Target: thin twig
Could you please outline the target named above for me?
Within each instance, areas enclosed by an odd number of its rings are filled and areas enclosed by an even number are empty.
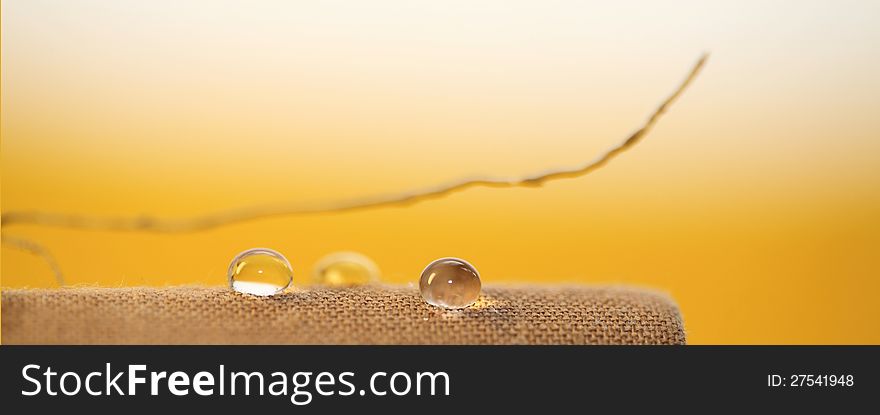
[[[112,231],[145,231],[170,233],[200,231],[234,223],[279,216],[345,212],[383,207],[408,205],[427,200],[441,198],[453,193],[476,187],[504,188],[519,187],[538,187],[551,180],[580,177],[604,166],[612,159],[636,145],[654,126],[668,108],[697,76],[707,60],[708,55],[702,55],[688,75],[675,91],[662,102],[641,127],[624,140],[595,159],[579,167],[555,170],[520,178],[481,178],[469,179],[433,188],[401,194],[315,206],[291,205],[254,207],[177,220],[147,216],[118,218],[96,217],[40,212],[7,212],[2,214],[2,227],[23,224]]]
[[[2,240],[2,244],[27,252],[40,257],[46,262],[51,269],[59,286],[64,286],[65,282],[63,274],[57,262],[52,254],[43,246],[35,242],[26,239],[4,235],[0,235],[0,240]]]

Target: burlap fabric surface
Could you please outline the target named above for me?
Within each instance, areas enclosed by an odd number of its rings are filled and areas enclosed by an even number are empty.
[[[619,287],[561,286],[484,287],[480,300],[472,307],[461,310],[444,310],[425,304],[414,287],[375,286],[350,289],[301,289],[268,298],[251,297],[217,287],[121,288],[11,289],[2,291],[2,343],[7,344],[685,344],[685,335],[681,316],[675,303],[665,295],[642,289]]]

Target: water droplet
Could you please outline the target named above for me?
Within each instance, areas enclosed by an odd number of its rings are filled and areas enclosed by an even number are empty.
[[[229,286],[237,292],[260,296],[270,296],[281,292],[291,285],[293,278],[293,270],[287,259],[279,252],[266,248],[254,248],[242,252],[235,257],[230,264],[228,271],[228,278]]]
[[[333,287],[348,287],[376,283],[379,279],[379,270],[375,263],[367,257],[361,254],[353,252],[337,252],[329,255],[320,260],[316,265],[313,280],[315,284],[323,285]]]
[[[438,259],[429,264],[421,274],[419,286],[420,292],[425,301],[433,305],[446,308],[462,308],[472,305],[480,296],[481,284],[479,274],[473,266],[464,260],[449,257]]]

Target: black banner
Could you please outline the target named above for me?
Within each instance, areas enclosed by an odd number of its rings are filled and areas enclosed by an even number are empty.
[[[623,412],[647,411],[710,412],[735,408],[758,411],[807,409],[862,412],[874,407],[880,387],[878,376],[880,349],[876,346],[686,346],[682,347],[438,346],[0,346],[2,369],[2,400],[4,407],[27,408],[33,413],[95,411],[99,413],[138,410],[200,411],[242,411],[248,413],[263,410],[341,414],[342,410],[445,413],[451,414],[483,411],[521,413],[526,410],[547,410],[584,413],[596,410]]]

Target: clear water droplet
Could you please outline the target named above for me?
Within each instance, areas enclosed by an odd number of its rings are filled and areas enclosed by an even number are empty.
[[[361,254],[354,252],[338,252],[329,255],[323,258],[316,264],[313,278],[313,282],[316,284],[333,287],[349,287],[361,285],[372,284],[379,281],[379,270],[375,263],[367,257]]]
[[[451,257],[438,259],[429,264],[421,274],[419,286],[421,295],[425,301],[432,305],[447,308],[462,308],[470,306],[478,299],[481,289],[481,281],[478,273],[472,265],[461,259]]]
[[[230,287],[237,292],[259,296],[271,296],[281,292],[291,285],[293,278],[293,270],[287,259],[279,252],[266,248],[253,248],[242,252],[235,257],[230,264],[228,271],[228,282]]]

